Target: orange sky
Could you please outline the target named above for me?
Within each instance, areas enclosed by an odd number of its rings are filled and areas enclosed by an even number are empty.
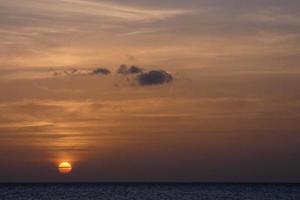
[[[46,0],[42,1],[26,0],[2,1],[0,7],[0,182],[105,181],[155,181],[286,182],[300,182],[299,168],[300,121],[299,70],[299,1],[293,0],[288,1],[272,0],[259,1],[215,0],[152,0],[119,0],[111,1],[89,0]],[[174,81],[158,85],[143,85],[139,83],[138,75],[117,73],[117,67],[123,63],[140,65],[145,71],[163,70],[172,75]],[[65,161],[72,163],[72,173],[65,175],[57,173],[57,164]],[[91,69],[104,66],[112,72],[108,75],[91,75]],[[64,73],[72,67],[78,70],[78,74]]]

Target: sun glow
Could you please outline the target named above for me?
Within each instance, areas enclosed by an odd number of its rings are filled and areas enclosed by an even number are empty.
[[[63,162],[59,164],[58,167],[58,171],[63,174],[67,174],[71,172],[72,170],[72,165],[70,163],[66,162]]]

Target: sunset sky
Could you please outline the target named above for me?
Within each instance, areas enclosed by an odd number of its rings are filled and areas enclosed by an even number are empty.
[[[0,182],[5,182],[136,181],[265,182],[300,182],[300,177],[300,67],[300,0],[120,0],[107,1],[97,0],[0,0]],[[117,70],[120,64],[136,65],[142,68],[144,73],[154,70],[163,70],[173,77],[173,81],[155,85],[144,85],[139,82],[139,74],[118,74]],[[62,162],[72,163],[72,173],[60,174],[56,167]],[[92,74],[92,69],[103,67],[111,71],[110,75]]]

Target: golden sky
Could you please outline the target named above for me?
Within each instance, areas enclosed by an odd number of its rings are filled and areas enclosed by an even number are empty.
[[[19,181],[36,182],[71,181],[208,181],[299,182],[300,112],[299,90],[300,84],[299,55],[300,39],[299,0],[266,0],[262,1],[220,0],[116,0],[112,1],[88,0],[0,0],[0,182]],[[139,84],[138,75],[116,73],[117,67],[123,63],[138,65],[146,71],[163,70],[172,75],[174,81],[152,86]],[[72,163],[72,173],[65,175],[57,173],[57,165],[62,162]],[[102,66],[112,71],[109,75],[92,75],[90,70]],[[71,67],[77,69],[78,74],[71,74]]]

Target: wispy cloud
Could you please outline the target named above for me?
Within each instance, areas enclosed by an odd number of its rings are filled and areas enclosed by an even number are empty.
[[[139,35],[150,34],[160,32],[166,31],[166,29],[158,29],[152,28],[154,29],[142,29],[128,32],[122,33],[121,32],[120,36],[134,36]]]
[[[191,9],[178,9],[172,8],[168,9],[148,8],[150,7],[133,6],[128,4],[118,3],[103,1],[94,1],[72,0],[58,0],[54,2],[49,0],[41,1],[25,0],[18,0],[15,2],[11,2],[4,4],[10,9],[14,8],[14,9],[18,8],[21,12],[15,15],[26,15],[30,17],[34,17],[34,15],[43,16],[48,18],[59,17],[71,17],[86,16],[108,18],[115,20],[134,21],[150,22],[158,20],[162,20],[180,15],[192,14],[196,12]]]
[[[246,19],[253,21],[257,23],[272,23],[287,24],[292,25],[290,24],[295,24],[299,25],[300,23],[299,14],[288,12],[287,11],[280,8],[272,7],[268,9],[260,9],[253,13],[249,13],[244,15],[243,17]]]
[[[260,31],[262,32],[258,32],[254,37],[259,41],[263,42],[267,44],[274,44],[287,43],[289,42],[294,43],[295,41],[300,39],[300,34],[292,33],[282,33],[274,32]]]
[[[156,9],[143,8],[139,7],[134,7],[126,5],[118,4],[110,2],[96,2],[77,0],[61,0],[61,2],[69,4],[69,7],[63,9],[63,10],[76,13],[91,15],[99,16],[112,17],[118,19],[126,20],[131,21],[151,21],[160,20],[179,15],[191,14],[196,11],[191,10],[177,9],[170,9],[166,10]]]

